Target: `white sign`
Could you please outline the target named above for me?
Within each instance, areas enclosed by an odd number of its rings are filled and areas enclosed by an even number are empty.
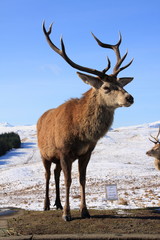
[[[117,185],[115,184],[109,184],[111,185],[106,185],[106,200],[111,200],[109,201],[118,200]]]

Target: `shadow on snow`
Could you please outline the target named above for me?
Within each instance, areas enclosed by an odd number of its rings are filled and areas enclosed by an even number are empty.
[[[27,153],[20,150],[23,149],[31,149],[36,147],[36,143],[30,142],[24,142],[26,143],[21,143],[21,147],[17,149],[13,149],[9,151],[4,155],[0,157],[0,165],[4,165],[9,163],[10,158],[15,157],[21,157],[19,156],[23,155]]]

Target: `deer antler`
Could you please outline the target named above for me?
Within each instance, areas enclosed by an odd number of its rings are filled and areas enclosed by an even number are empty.
[[[158,138],[160,134],[160,126],[159,129],[158,133],[156,137],[152,137],[154,136],[150,135],[155,141],[153,141],[153,140],[149,138],[149,140],[155,144],[160,143],[160,142]]]
[[[66,62],[74,68],[78,69],[78,70],[82,71],[96,75],[100,77],[103,77],[105,73],[107,70],[108,67],[108,70],[110,66],[110,62],[108,58],[108,66],[106,69],[105,72],[81,66],[73,62],[67,55],[65,49],[64,43],[62,37],[61,40],[61,49],[63,50],[61,50],[54,45],[49,36],[51,34],[53,22],[50,26],[48,31],[46,31],[45,24],[45,22],[43,22],[43,31],[46,37],[48,43],[52,49],[56,52],[62,57],[64,58]]]
[[[128,53],[128,50],[125,55],[121,58],[119,47],[121,43],[122,39],[121,33],[120,35],[118,43],[114,45],[103,43],[92,33],[93,36],[96,41],[97,41],[98,45],[104,48],[108,48],[114,50],[115,53],[117,58],[117,62],[113,70],[113,72],[112,76],[117,76],[119,72],[131,65],[131,64],[133,61],[133,59],[126,65],[125,66],[120,68],[120,67],[122,63],[125,59]]]
[[[109,75],[106,74],[106,73],[110,68],[111,64],[109,58],[107,57],[108,64],[106,68],[104,70],[100,71],[98,71],[98,70],[86,67],[84,67],[75,63],[70,59],[66,53],[64,43],[62,37],[61,40],[61,50],[53,44],[53,43],[50,38],[51,30],[52,32],[52,28],[53,22],[50,26],[48,32],[45,27],[45,22],[43,22],[43,31],[46,37],[48,43],[52,49],[56,52],[62,57],[64,58],[66,62],[74,68],[78,69],[78,70],[93,74],[99,76],[100,78],[104,78],[104,76],[108,76],[117,77],[118,73],[129,66],[132,63],[133,59],[126,65],[125,66],[120,68],[120,67],[122,63],[126,57],[128,53],[128,51],[121,59],[119,48],[119,46],[122,40],[121,34],[120,33],[120,38],[117,44],[113,45],[107,44],[102,43],[98,38],[97,39],[93,33],[92,34],[93,36],[97,42],[101,47],[113,49],[115,51],[117,58],[117,62],[113,70],[113,74]]]

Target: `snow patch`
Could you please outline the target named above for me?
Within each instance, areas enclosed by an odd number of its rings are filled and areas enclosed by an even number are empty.
[[[160,121],[153,123],[115,129],[111,129],[106,136],[100,139],[92,154],[87,170],[86,191],[86,200],[89,208],[105,209],[114,208],[126,209],[127,208],[152,207],[160,207],[160,172],[154,168],[154,159],[149,157],[145,153],[154,145],[148,140],[149,134],[156,135],[160,125]],[[37,146],[36,126],[11,126],[0,123],[0,133],[14,131],[20,135],[22,142],[22,148],[10,151],[5,155],[0,158],[0,171],[1,175],[0,186],[0,204],[1,208],[14,207],[37,210],[43,210],[43,206],[45,190],[45,184],[44,169]],[[77,161],[74,161],[72,171],[72,182],[70,198],[71,208],[79,208],[80,203],[79,192],[78,169]],[[117,184],[119,200],[114,202],[106,201],[105,184]],[[55,188],[52,168],[52,176],[50,186],[51,207],[54,208],[55,194]],[[62,204],[64,204],[65,197],[64,178],[61,173],[61,194]]]

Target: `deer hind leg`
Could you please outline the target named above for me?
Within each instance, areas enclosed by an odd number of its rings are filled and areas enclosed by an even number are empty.
[[[60,179],[61,167],[60,163],[57,163],[55,168],[54,171],[55,184],[56,188],[56,198],[54,206],[56,206],[56,209],[60,209],[62,210],[63,208],[61,204],[60,195],[59,183]]]
[[[49,191],[49,185],[51,172],[50,171],[51,166],[51,162],[43,158],[42,157],[43,161],[43,162],[45,170],[46,186],[45,199],[44,204],[44,208],[45,212],[46,210],[50,210],[50,206]]]
[[[80,157],[78,162],[79,170],[79,179],[80,185],[81,199],[81,203],[80,207],[81,217],[84,218],[90,218],[90,214],[89,213],[86,205],[85,194],[86,175],[86,170],[90,157],[91,154],[87,154],[84,156]]]
[[[65,183],[66,195],[65,204],[63,210],[63,214],[62,218],[66,221],[71,221],[71,217],[70,208],[69,198],[71,182],[71,172],[72,162],[69,158],[64,156],[63,154],[60,159],[61,163],[61,165],[64,175]]]

